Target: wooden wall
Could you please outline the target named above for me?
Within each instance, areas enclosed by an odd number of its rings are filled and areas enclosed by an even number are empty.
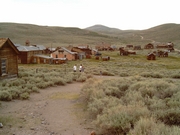
[[[16,52],[15,52],[11,46],[11,45],[8,44],[8,42],[4,42],[6,43],[0,48],[0,68],[1,66],[0,71],[0,79],[9,77],[13,77],[18,75],[18,64],[17,60],[18,56]],[[6,74],[3,74],[2,76],[2,61],[5,60],[6,65],[5,70],[6,68]]]

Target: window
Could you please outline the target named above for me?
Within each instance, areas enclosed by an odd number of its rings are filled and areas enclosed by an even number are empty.
[[[1,59],[1,75],[5,75],[7,72],[6,71],[7,69],[6,65],[7,63],[7,59]]]
[[[56,53],[56,58],[58,58],[58,55]]]

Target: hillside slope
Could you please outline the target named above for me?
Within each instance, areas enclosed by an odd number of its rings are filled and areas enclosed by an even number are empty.
[[[42,44],[46,46],[49,46],[53,44],[53,46],[64,46],[68,45],[86,44],[94,44],[97,42],[109,42],[111,43],[114,39],[106,35],[99,34],[96,32],[94,32],[82,29],[77,28],[65,27],[54,27],[42,26],[27,24],[7,23],[0,23],[0,37],[7,37],[11,39],[14,43],[16,43],[24,45],[26,40],[29,40],[31,44]]]
[[[144,45],[150,42],[160,42],[164,43],[169,42],[173,42],[179,49],[180,43],[180,24],[165,24],[150,28],[151,29],[141,30],[122,30],[115,28],[111,28],[106,26],[100,25],[96,25],[83,29],[68,27],[57,27],[41,26],[29,24],[6,23],[0,23],[0,37],[9,37],[13,42],[14,43],[18,43],[24,45],[26,40],[29,40],[31,44],[42,44],[46,46],[51,46],[51,45],[55,47],[57,46],[76,45],[83,44],[96,45],[97,43],[104,42],[112,44],[121,45],[129,44],[140,45]]]
[[[101,25],[96,25],[86,28],[88,30],[104,34],[110,36],[117,37],[121,38],[124,43],[140,44],[145,44],[149,42],[159,42],[163,43],[172,42],[176,44],[178,46],[179,43],[180,45],[180,36],[179,38],[180,32],[180,24],[168,23],[170,24],[164,24],[144,30],[121,30],[113,28],[111,28]]]

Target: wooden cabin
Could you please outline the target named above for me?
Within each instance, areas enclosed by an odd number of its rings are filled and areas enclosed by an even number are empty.
[[[120,47],[119,49],[121,57],[122,56],[126,56],[130,54],[132,54],[136,55],[136,52],[132,50],[128,50],[123,47]]]
[[[156,58],[156,54],[153,52],[149,53],[148,52],[147,59],[148,60],[155,60]]]
[[[18,50],[9,38],[0,38],[0,79],[10,78],[17,77],[18,75],[18,56],[20,52]]]
[[[148,44],[144,46],[144,49],[154,49],[154,45],[152,43],[148,43]]]

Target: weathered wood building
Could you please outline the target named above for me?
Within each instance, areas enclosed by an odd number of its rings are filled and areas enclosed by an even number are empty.
[[[19,50],[20,54],[18,56],[18,63],[24,64],[39,63],[37,64],[41,63],[45,63],[43,64],[49,63],[51,62],[49,62],[51,58],[45,54],[45,50],[46,48],[41,45],[37,45],[25,46],[19,45],[17,44],[15,45],[18,50]]]
[[[2,79],[16,77],[18,76],[18,58],[19,52],[18,50],[9,38],[0,38],[0,79]]]
[[[151,43],[149,43],[145,45],[144,48],[145,49],[154,49],[154,45]]]

